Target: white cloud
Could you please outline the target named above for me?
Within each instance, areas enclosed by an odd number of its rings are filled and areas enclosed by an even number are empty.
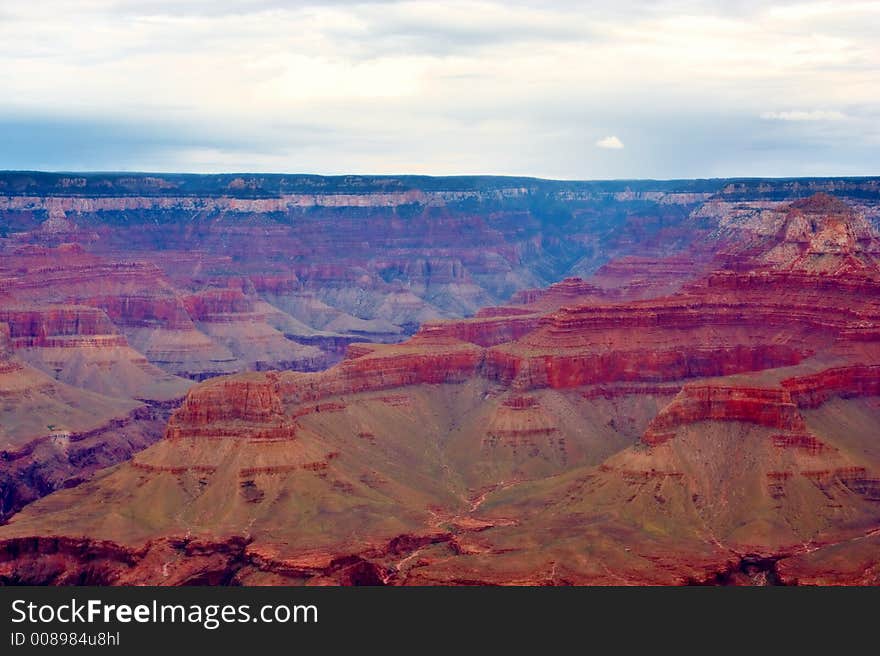
[[[607,149],[623,149],[624,145],[622,141],[616,136],[607,136],[597,141],[595,145],[600,148]]]
[[[0,2],[0,168],[72,168],[76,150],[58,138],[32,143],[41,132],[15,133],[16,121],[39,119],[48,125],[112,123],[168,132],[171,144],[152,159],[122,158],[140,131],[95,132],[94,153],[107,155],[87,166],[205,170],[252,169],[330,173],[502,173],[574,177],[681,177],[711,175],[795,175],[812,167],[851,173],[877,171],[880,43],[875,34],[880,1],[839,3],[742,0],[726,3],[715,0],[417,0],[53,0]],[[610,130],[625,135],[639,157],[609,156],[593,148],[624,148]],[[783,131],[775,121],[798,121]],[[58,156],[37,160],[36,151]]]
[[[846,115],[839,111],[819,110],[803,111],[805,110],[792,110],[794,111],[771,112],[765,112],[761,114],[761,118],[765,120],[798,121],[837,121],[847,119]]]

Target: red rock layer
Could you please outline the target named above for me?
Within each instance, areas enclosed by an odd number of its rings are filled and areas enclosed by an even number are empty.
[[[8,323],[0,322],[0,365],[10,357],[12,353],[11,331]]]
[[[302,289],[302,284],[295,274],[291,273],[282,275],[253,275],[249,276],[249,281],[253,284],[255,290],[261,294],[282,295],[298,291]]]
[[[172,416],[165,433],[166,440],[186,437],[234,437],[255,440],[267,440],[271,441],[293,439],[296,433],[295,425],[285,414],[280,393],[279,376],[269,372],[264,375],[252,375],[239,378],[221,378],[200,386],[189,393],[181,406]]]
[[[523,315],[515,314],[503,316],[483,316],[476,319],[451,322],[433,323],[427,323],[419,330],[419,335],[428,339],[453,339],[468,342],[482,346],[491,346],[517,340],[537,328],[541,321],[541,314],[529,314]]]
[[[124,336],[117,333],[116,328],[104,312],[90,307],[74,306],[55,307],[35,309],[18,309],[0,308],[0,321],[7,323],[11,333],[12,344],[15,348],[69,346],[128,346]]]
[[[197,321],[222,321],[229,315],[233,315],[253,312],[253,302],[239,290],[231,289],[214,289],[203,291],[199,293],[182,297],[183,304],[190,317]]]
[[[514,305],[534,306],[534,310],[538,307],[553,309],[560,307],[565,304],[585,298],[592,297],[601,298],[606,296],[602,289],[593,284],[579,277],[569,277],[544,289],[529,289],[518,292],[511,297],[510,302]]]
[[[172,374],[197,379],[249,369],[288,367],[310,370],[324,366],[328,358],[316,347],[296,343],[271,326],[266,312],[254,312],[255,292],[249,279],[224,277],[208,280],[224,285],[195,292],[176,289],[156,264],[122,259],[118,253],[104,257],[85,252],[80,245],[62,245],[55,248],[31,246],[6,249],[0,264],[0,310],[17,311],[24,307],[42,312],[55,308],[87,305],[105,313],[106,333],[114,337],[97,337],[97,328],[88,326],[89,311],[83,308],[77,326],[72,326],[71,311],[67,311],[67,326],[61,326],[62,317],[45,319],[46,326],[22,326],[19,347],[74,346],[70,331],[77,330],[90,339],[80,339],[81,345],[124,346],[126,341],[152,362]],[[211,258],[196,257],[197,263],[176,254],[169,254],[169,268],[176,273],[188,262],[195,270],[215,263]],[[285,321],[297,322],[280,311],[268,307]],[[29,319],[18,311],[15,323],[22,324]],[[156,253],[140,254],[153,257],[163,264],[165,260]],[[215,266],[230,267],[231,259],[227,258]],[[53,340],[50,345],[42,335],[49,335]],[[192,284],[193,280],[184,275],[185,284]],[[208,282],[194,284],[197,289]]]
[[[628,396],[640,395],[665,396],[674,396],[680,391],[682,386],[679,384],[617,384],[613,385],[598,385],[590,387],[581,393],[584,398],[591,399],[603,398],[606,399],[613,399]]]
[[[675,436],[674,429],[682,425],[704,421],[723,421],[748,422],[788,431],[804,431],[806,427],[796,405],[787,390],[747,387],[734,387],[690,384],[685,386],[672,402],[651,421],[643,437],[645,443],[653,446],[667,441]]]
[[[772,441],[774,446],[784,449],[792,449],[801,450],[815,456],[823,454],[834,449],[812,435],[807,433],[795,433],[793,434],[778,434],[772,436]]]
[[[736,346],[731,348],[709,348],[692,345],[662,351],[647,349],[613,351],[606,353],[545,354],[534,356],[525,356],[500,350],[489,350],[486,355],[485,374],[488,378],[519,389],[533,389],[545,387],[560,389],[615,382],[660,382],[688,378],[726,375],[796,364],[803,359],[804,353],[790,347],[779,345]]]
[[[818,406],[834,396],[850,397],[880,395],[880,365],[855,365],[828,369],[813,375],[795,377],[784,380],[780,383],[790,394],[793,400],[801,407],[813,408]]]
[[[162,273],[156,265],[144,262],[110,261],[85,252],[80,245],[73,244],[50,248],[38,246],[21,247],[5,254],[0,267],[0,294],[32,303],[38,300],[61,302],[101,295],[123,289],[135,294],[139,290],[146,290],[150,296],[168,289]]]
[[[344,361],[327,371],[313,374],[286,372],[281,376],[281,388],[284,399],[293,402],[310,402],[337,395],[381,390],[420,384],[461,383],[477,375],[483,360],[483,350],[471,344],[454,340],[430,340],[414,338],[405,344],[397,346],[355,345],[351,348],[358,356]]]
[[[139,327],[160,327],[170,330],[192,330],[194,326],[181,299],[175,296],[163,295],[156,296],[150,295],[128,294],[124,295],[87,297],[84,302],[105,311],[115,324],[126,328]]]

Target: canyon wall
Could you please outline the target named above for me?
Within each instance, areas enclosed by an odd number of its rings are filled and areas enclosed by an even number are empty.
[[[688,583],[724,579],[743,562],[792,559],[789,581],[827,575],[828,562],[807,557],[877,531],[880,460],[875,446],[880,380],[880,241],[873,225],[880,189],[874,179],[569,183],[522,179],[321,178],[306,176],[153,176],[0,174],[0,250],[0,377],[6,526],[0,527],[0,582],[186,583]],[[126,460],[122,465],[90,481],[97,469]]]

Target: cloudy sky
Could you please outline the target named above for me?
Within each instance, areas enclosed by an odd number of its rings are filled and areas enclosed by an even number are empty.
[[[880,175],[880,1],[762,2],[747,0],[576,1],[572,0],[314,2],[303,0],[0,0],[0,168],[65,170],[254,171],[337,173],[513,174],[561,178],[598,178],[835,175]]]

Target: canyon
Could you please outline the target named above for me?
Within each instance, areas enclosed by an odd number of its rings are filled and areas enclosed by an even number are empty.
[[[880,584],[880,181],[873,178],[834,179],[563,182],[513,178],[469,178],[52,174],[0,173],[0,577],[10,584],[666,584]]]

